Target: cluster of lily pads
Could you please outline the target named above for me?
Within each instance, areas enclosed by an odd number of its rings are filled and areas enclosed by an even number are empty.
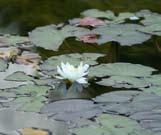
[[[104,44],[113,41],[117,42],[124,46],[129,46],[143,43],[149,39],[154,35],[161,36],[161,15],[148,10],[144,10],[134,13],[121,13],[117,15],[110,11],[102,11],[95,9],[91,9],[80,13],[83,17],[70,20],[68,22],[55,25],[50,25],[37,28],[29,33],[29,37],[25,37],[6,35],[0,37],[0,125],[0,134],[15,135],[36,132],[40,134],[50,134],[48,133],[63,135],[73,134],[78,135],[92,134],[95,135],[130,135],[159,135],[161,131],[160,121],[156,118],[160,118],[161,100],[161,74],[156,74],[156,69],[146,66],[138,64],[115,62],[117,63],[99,63],[98,58],[106,56],[106,54],[96,53],[75,53],[53,56],[43,61],[41,57],[35,50],[35,46],[43,48],[48,50],[57,51],[66,38],[74,37],[81,42],[93,44]],[[64,96],[75,98],[72,94],[85,92],[85,87],[78,83],[82,82],[86,82],[85,80],[76,82],[72,81],[73,85],[67,86],[65,81],[57,77],[58,73],[66,79],[69,79],[63,68],[64,65],[60,66],[62,62],[67,63],[66,67],[70,69],[71,73],[79,69],[79,74],[90,82],[91,81],[99,85],[106,86],[111,86],[121,91],[102,94],[92,99],[75,99],[61,100],[50,103],[50,96],[54,95],[56,101],[58,96]],[[145,124],[149,115],[151,116],[152,124]],[[81,65],[76,68],[82,61],[86,66]],[[89,73],[86,71],[89,64]],[[58,66],[61,71],[58,72]],[[73,76],[77,78],[75,74]],[[156,125],[154,128],[152,125]]]

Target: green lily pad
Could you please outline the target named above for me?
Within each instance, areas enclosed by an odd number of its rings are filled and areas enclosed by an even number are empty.
[[[75,133],[77,135],[85,135],[86,133],[94,135],[130,135],[128,134],[135,135],[152,135],[151,132],[145,130],[141,128],[141,127],[137,122],[126,117],[113,115],[108,114],[104,114],[99,117],[96,118],[97,120],[100,124],[94,125],[89,126],[76,129],[74,129],[73,128],[72,133]]]
[[[33,95],[36,96],[34,95],[39,96],[46,95],[46,93],[52,88],[49,86],[45,86],[31,85],[23,85],[25,86],[21,86],[15,89],[10,89],[10,91],[14,91],[16,94],[23,95]]]
[[[14,77],[14,75],[20,72],[22,72],[26,74],[27,75],[35,75],[37,73],[37,69],[35,69],[31,66],[25,65],[15,64],[9,63],[8,69],[5,70],[5,72],[0,72],[0,89],[13,88],[15,88],[21,85],[30,84],[34,83],[28,80],[30,80],[28,76],[24,77],[25,76],[21,77],[23,76],[20,77],[20,76],[15,77],[15,81],[12,77]],[[22,79],[23,77],[23,80],[20,80],[20,78]],[[19,81],[18,79],[19,77]]]
[[[108,42],[115,41],[119,43],[121,44],[119,45],[128,46],[134,45],[136,44],[140,44],[150,39],[151,37],[150,35],[142,33],[138,31],[139,29],[144,28],[143,26],[135,24],[116,24],[114,25],[110,25],[102,26],[95,28],[92,32],[96,33],[96,34],[100,35],[100,37],[97,41],[98,44],[103,44]]]
[[[91,67],[89,71],[89,76],[103,77],[106,76],[128,76],[139,77],[143,77],[150,76],[151,75],[153,71],[157,71],[153,68],[149,67],[138,64],[124,63],[110,63],[108,64],[101,64],[97,66]]]
[[[142,10],[138,12],[136,12],[136,15],[139,17],[143,17],[144,19],[140,22],[146,26],[157,24],[160,24],[161,22],[161,14],[155,13],[156,12],[152,12],[149,10]]]
[[[97,83],[97,84],[105,86],[111,86],[117,88],[142,88],[146,87],[150,85],[151,84],[147,82],[143,79],[138,78],[130,76],[112,76],[109,78],[105,78],[98,82]]]
[[[8,65],[7,62],[3,61],[5,60],[0,59],[0,72],[4,72],[6,70]]]
[[[86,16],[88,16],[96,18],[104,18],[111,19],[115,18],[115,16],[113,12],[108,10],[109,11],[101,11],[97,9],[88,9],[90,10],[83,11],[81,14],[81,15]]]
[[[93,99],[94,101],[98,103],[102,103],[111,102],[111,103],[113,102],[117,103],[117,102],[121,103],[125,102],[129,102],[134,96],[139,94],[141,92],[137,91],[125,91],[121,90],[123,91],[118,91],[107,93],[100,95]]]
[[[139,30],[139,31],[150,34],[154,35],[161,36],[161,22],[158,24],[153,24],[149,26],[146,26],[140,29]]]
[[[41,96],[36,96],[36,97],[29,101],[24,104],[17,109],[18,110],[28,112],[39,112],[40,110],[44,105],[47,100],[45,97]]]
[[[82,54],[75,53],[71,54],[68,54],[64,55],[54,56],[50,58],[45,61],[44,62],[41,66],[40,64],[40,68],[42,71],[46,71],[45,73],[49,75],[54,75],[55,71],[57,67],[57,66],[61,64],[61,62],[65,62],[63,63],[69,62],[70,64],[77,65],[81,63],[79,62],[83,62],[85,64],[93,65],[97,64],[97,58],[105,56],[103,55],[105,54],[93,53],[84,53]]]
[[[156,74],[158,75],[153,75],[149,77],[145,78],[145,81],[150,83],[151,85],[156,86],[161,86],[161,74]]]
[[[142,90],[146,93],[151,93],[161,96],[161,86],[152,86],[148,88],[141,88],[141,90]]]
[[[26,112],[28,113],[24,112],[13,111],[9,109],[4,109],[0,111],[0,132],[4,134],[11,135],[12,135],[17,131],[23,128],[30,128],[34,127],[35,128],[42,129],[50,131],[53,135],[59,135],[57,134],[64,135],[69,135],[68,132],[69,134],[67,127],[65,123],[52,120],[49,120],[46,116],[34,113]]]
[[[16,72],[6,77],[5,80],[10,81],[16,81],[21,82],[28,81],[32,81],[33,79],[33,77],[27,75],[23,72]]]
[[[50,50],[52,50],[57,51],[59,47],[63,42],[66,38],[71,37],[77,37],[85,35],[90,33],[90,30],[84,28],[72,26],[68,25],[59,30],[60,29],[57,29],[56,25],[47,25],[49,26],[39,27],[37,28],[30,33],[29,32],[29,37],[32,43],[33,42],[36,46],[40,47]]]
[[[1,46],[19,46],[20,44],[27,43],[29,42],[29,38],[28,37],[16,36],[6,35],[4,36],[0,36],[0,42],[1,40],[0,45]]]
[[[47,100],[47,98],[45,96],[47,93],[51,88],[50,86],[46,86],[30,85],[25,85],[14,89],[13,88],[9,89],[7,89],[8,94],[12,93],[17,95],[14,96],[15,100],[11,101],[13,102],[4,103],[3,106],[10,107],[12,108],[14,105],[17,109],[16,110],[26,111],[39,112],[41,107],[43,107],[45,103]],[[5,96],[2,92],[3,96],[1,97],[7,98],[5,97],[9,98],[8,97],[7,93]]]
[[[62,100],[58,101],[45,105],[44,106],[41,110],[40,112],[43,113],[54,114],[53,117],[53,119],[64,121],[75,121],[76,119],[85,118],[92,118],[92,117],[100,115],[102,112],[102,111],[98,106],[93,103],[93,101],[80,99],[72,99],[68,100]]]
[[[146,26],[140,29],[139,30],[139,31],[147,33],[154,35],[156,35],[161,36],[161,15],[157,13],[152,12],[148,10],[142,10],[138,12],[137,11],[136,15],[145,18],[140,22]]]
[[[134,13],[126,12],[121,13],[117,16],[115,16],[115,14],[111,11],[109,10],[105,11],[101,11],[97,9],[91,9],[87,10],[81,13],[81,15],[89,17],[100,18],[105,18],[109,20],[108,23],[108,24],[110,23],[114,24],[121,23],[125,22],[125,20],[130,18],[131,17],[135,16],[135,15]]]

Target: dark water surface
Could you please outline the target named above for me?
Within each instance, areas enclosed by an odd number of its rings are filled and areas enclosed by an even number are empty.
[[[80,13],[86,9],[95,8],[102,10],[111,10],[117,13],[126,11],[127,12],[135,12],[144,9],[148,9],[154,12],[161,13],[161,0],[134,0],[136,1],[130,0],[0,0],[0,26],[4,28],[3,31],[5,33],[17,33],[21,35],[27,35],[27,33],[35,28],[35,27],[52,24],[57,24],[65,21],[69,19],[79,17]],[[60,48],[59,52],[48,51],[44,49],[40,48],[36,48],[36,51],[41,55],[43,59],[47,59],[48,57],[60,54],[68,53],[81,52],[98,52],[108,54],[105,58],[99,60],[99,62],[127,62],[141,64],[153,67],[161,71],[161,38],[154,37],[143,44],[130,47],[121,47],[116,43],[109,43],[105,45],[100,46],[96,45],[82,44],[81,42],[75,41],[71,38],[66,40]],[[92,94],[94,96],[98,95],[108,90],[117,90],[112,88],[102,87],[94,84],[90,87],[94,88],[96,93]]]

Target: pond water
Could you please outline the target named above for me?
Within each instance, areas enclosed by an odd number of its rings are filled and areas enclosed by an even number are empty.
[[[117,15],[121,12],[136,12],[145,9],[147,9],[153,12],[161,13],[161,0],[156,1],[152,0],[136,0],[134,1],[128,0],[64,0],[0,0],[0,31],[1,35],[6,34],[18,35],[23,36],[28,36],[28,32],[30,32],[37,27],[43,26],[51,24],[59,24],[63,22],[67,25],[69,19],[77,18],[80,17],[80,13],[88,9],[98,9],[102,11],[109,10],[113,11]],[[46,49],[41,46],[34,47],[30,48],[30,52],[35,53],[40,55],[42,61],[46,61],[50,58],[54,56],[63,55],[73,53],[100,53],[104,55],[97,59],[97,63],[90,66],[98,65],[106,63],[128,63],[139,64],[157,69],[157,71],[152,73],[157,75],[161,73],[161,37],[154,35],[143,43],[130,46],[122,46],[117,42],[109,42],[99,45],[96,43],[93,44],[80,42],[71,37],[66,38],[61,45],[58,50],[54,50]],[[132,87],[129,87],[129,82],[125,81],[128,87],[112,87],[111,85],[107,86],[96,84],[95,82],[101,81],[102,78],[106,78],[109,74],[105,76],[98,76],[90,80],[90,85],[84,88],[83,93],[79,92],[79,96],[71,94],[71,95],[59,97],[52,90],[48,94],[49,99],[45,100],[39,97],[36,101],[32,99],[33,104],[31,106],[28,104],[19,110],[27,111],[34,111],[42,105],[40,101],[46,102],[53,101],[66,98],[70,99],[76,98],[80,99],[85,98],[90,99],[100,95],[104,93],[115,91],[130,90],[134,90],[139,92],[143,89],[138,89],[137,87],[133,87],[133,85],[141,86],[141,83],[132,84]],[[37,89],[48,90],[48,88],[38,88],[36,89],[34,85],[30,93],[22,92],[30,88],[31,87],[24,88],[17,84],[20,89],[13,88],[13,93],[9,89],[4,86],[1,89],[4,87],[3,92],[6,90],[11,94],[15,94],[14,92],[16,91],[16,96],[23,95],[22,97],[27,95],[33,96],[34,92],[38,93]],[[52,122],[47,122],[48,124],[43,128],[43,124],[39,127],[44,130],[39,132],[37,128],[32,131],[26,128],[23,132],[23,135],[32,135],[26,133],[35,133],[34,135],[48,135],[48,130],[45,133],[46,129],[47,129],[51,129]],[[12,103],[6,104],[2,104],[1,108],[10,106],[12,109],[18,107],[17,101]],[[22,117],[35,117],[34,114],[20,114],[20,121],[27,120]],[[43,81],[42,77],[39,81],[35,76],[34,80],[30,78],[29,80],[34,81],[41,86]],[[38,118],[37,119],[37,115],[32,125],[33,128],[36,124],[36,122],[44,122],[44,119]],[[49,113],[53,111],[47,106],[45,110],[43,107],[41,114],[45,112]],[[0,102],[2,100],[6,101],[10,99],[15,97],[9,96],[4,94],[7,100],[0,97]],[[64,114],[56,115],[58,114],[52,114],[60,121]],[[110,110],[113,115],[113,109],[116,111],[114,108],[106,108],[105,112],[110,112]],[[133,118],[132,111],[130,115],[126,112],[121,114],[124,116],[128,116]],[[27,97],[26,98],[18,99],[20,103],[22,100],[25,104],[26,100],[31,100]],[[145,79],[141,76],[137,76],[136,74],[135,79]],[[93,101],[99,104],[102,102],[96,99]],[[10,112],[12,110],[8,110],[12,115],[17,118],[17,115]],[[54,130],[57,128],[57,124],[62,126],[61,123],[56,123]],[[0,120],[3,115],[4,118],[5,110],[0,116]],[[60,135],[66,135],[65,129]],[[116,74],[114,72],[110,73],[114,76],[117,76],[117,72]],[[144,89],[151,87],[145,84]],[[154,82],[156,83],[160,90],[160,85],[158,86],[158,80]],[[148,69],[143,69],[140,73],[144,72]],[[84,135],[82,134],[77,134],[77,131],[72,131],[78,135]],[[12,128],[12,125],[9,130],[19,127],[19,126]],[[132,24],[140,24],[140,22],[135,22]],[[118,104],[122,104],[122,102],[118,100]],[[5,131],[5,127],[2,127],[2,131]],[[144,77],[149,77],[148,75],[144,74]],[[109,103],[113,103],[113,99],[111,102],[109,98]],[[123,74],[126,74],[125,67]],[[17,122],[19,123],[15,125],[20,125],[21,122]],[[28,47],[25,48],[24,50],[28,50]],[[135,73],[135,67],[130,71],[134,70]],[[22,78],[16,77],[19,79],[27,79]],[[87,116],[84,118],[92,118]],[[26,123],[23,126],[28,126]],[[128,99],[129,103],[132,101]],[[23,63],[22,59],[20,63]],[[47,64],[42,66],[48,66]],[[46,84],[45,80],[43,84]],[[134,97],[139,94],[134,93],[136,94]],[[125,85],[123,80],[124,83],[120,85]],[[129,70],[127,67],[127,72]],[[90,27],[86,27],[90,29]],[[43,95],[44,93],[40,93]],[[45,71],[44,69],[41,70]],[[0,132],[1,135],[1,129]]]

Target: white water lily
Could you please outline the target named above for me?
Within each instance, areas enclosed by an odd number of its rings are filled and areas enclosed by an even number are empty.
[[[83,66],[83,62],[79,63],[81,64],[76,67],[72,65],[67,62],[66,64],[62,62],[60,66],[57,66],[57,72],[58,72],[60,76],[59,76],[56,78],[62,79],[66,79],[70,81],[71,82],[75,82],[75,81],[82,84],[88,83],[87,80],[87,78],[85,77],[88,73],[89,64],[88,66],[88,64],[84,64]]]

